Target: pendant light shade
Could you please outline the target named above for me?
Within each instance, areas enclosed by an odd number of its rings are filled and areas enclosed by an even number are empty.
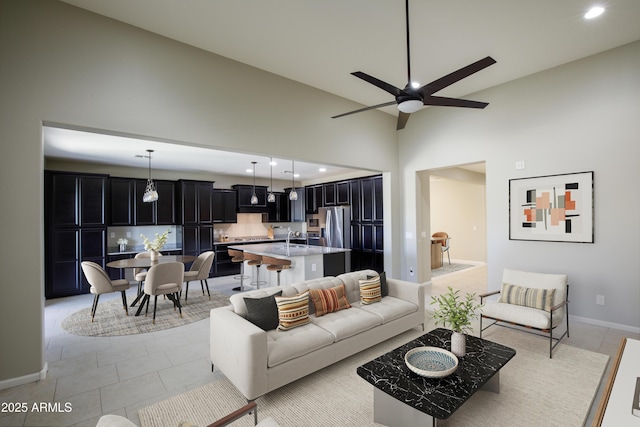
[[[147,149],[148,154],[147,156],[149,161],[148,164],[148,178],[146,187],[143,196],[143,202],[150,203],[158,200],[158,195],[155,184],[151,178],[151,153],[155,150],[151,150]]]
[[[293,201],[297,200],[298,199],[298,195],[295,189],[295,184],[294,180],[295,176],[295,171],[294,162],[292,159],[292,186],[291,191],[289,194],[289,199]]]
[[[269,193],[267,197],[267,202],[270,203],[275,203],[276,200],[275,195],[273,192],[273,166],[274,162],[272,157],[270,160],[270,189]]]
[[[252,163],[253,167],[253,192],[250,200],[250,204],[252,205],[256,205],[258,204],[258,200],[255,189],[255,166],[257,162],[253,161]]]

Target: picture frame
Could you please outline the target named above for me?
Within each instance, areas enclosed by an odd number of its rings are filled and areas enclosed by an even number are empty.
[[[586,243],[594,243],[594,229],[593,222],[594,212],[593,171],[584,172],[510,179],[509,184],[509,240],[517,240]]]

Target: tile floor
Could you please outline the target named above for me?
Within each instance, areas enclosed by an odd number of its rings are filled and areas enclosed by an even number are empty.
[[[91,305],[92,295],[83,295],[45,301],[45,356],[49,369],[46,380],[0,391],[0,402],[26,403],[30,409],[35,402],[59,402],[63,408],[71,406],[68,412],[49,413],[30,411],[23,413],[0,413],[0,426],[95,426],[100,415],[109,413],[123,415],[139,425],[137,412],[140,408],[219,379],[221,375],[218,371],[212,373],[208,356],[209,338],[208,319],[185,326],[153,333],[130,336],[97,338],[69,335],[59,325],[67,315]],[[626,336],[640,339],[640,335],[576,322],[571,323],[571,337],[564,343],[611,356],[615,355],[620,339]],[[449,285],[464,292],[483,292],[486,288],[486,266],[478,266],[470,269],[436,277],[428,288],[427,305],[430,301],[430,296],[444,292]],[[209,280],[210,289],[231,294],[236,283],[229,277]],[[599,399],[598,395],[590,416],[591,420]],[[100,299],[119,298],[119,295],[113,294]]]

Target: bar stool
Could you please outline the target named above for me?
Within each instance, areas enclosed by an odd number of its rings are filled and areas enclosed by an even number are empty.
[[[263,256],[247,252],[244,252],[244,259],[248,261],[247,265],[256,267],[256,280],[250,282],[250,285],[255,285],[258,290],[260,285],[268,283],[266,281],[262,281],[259,279],[260,267],[262,264],[262,257]]]
[[[280,286],[280,274],[282,270],[291,268],[291,260],[264,256],[262,258],[262,262],[267,265],[267,270],[272,271],[277,271],[277,286]]]
[[[232,291],[244,291],[244,287],[243,285],[244,279],[249,279],[250,277],[244,274],[244,263],[245,259],[244,256],[244,252],[239,250],[228,249],[228,255],[232,257],[231,261],[235,263],[240,263],[240,274],[233,277],[234,280],[240,280],[240,287],[234,287]]]

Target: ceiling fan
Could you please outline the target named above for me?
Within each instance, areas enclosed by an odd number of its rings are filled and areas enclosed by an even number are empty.
[[[331,117],[336,118],[396,104],[400,111],[397,122],[397,131],[404,128],[411,113],[418,111],[423,105],[461,107],[484,109],[489,103],[462,99],[433,96],[433,94],[491,65],[497,62],[489,56],[455,71],[421,87],[413,87],[411,76],[409,24],[409,0],[406,0],[406,28],[408,83],[403,90],[360,71],[350,73],[372,84],[395,96],[396,100],[360,109]]]

